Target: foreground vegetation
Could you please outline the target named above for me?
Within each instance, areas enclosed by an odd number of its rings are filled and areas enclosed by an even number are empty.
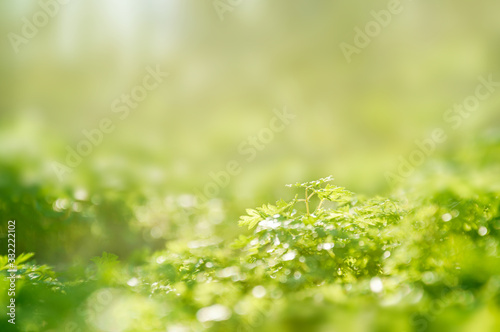
[[[166,213],[171,219],[165,247],[153,250],[130,250],[124,258],[105,252],[86,263],[78,262],[53,269],[36,261],[31,254],[18,256],[17,305],[17,331],[305,331],[330,331],[335,328],[353,331],[497,331],[500,327],[500,191],[493,180],[496,168],[486,162],[478,179],[477,169],[461,170],[462,178],[450,175],[439,183],[431,177],[417,185],[412,185],[413,191],[388,197],[364,197],[332,184],[332,177],[288,186],[296,197],[250,210],[240,218],[240,231],[231,237],[219,230],[227,225],[220,205],[213,201],[200,207],[185,196],[168,198],[161,208],[147,200],[134,209],[121,211],[122,216],[130,213],[142,220],[138,233],[153,227],[151,214]],[[46,218],[97,218],[109,210],[104,208],[108,203],[116,214],[112,200],[95,202],[80,195],[80,199],[67,199]],[[7,303],[8,280],[1,278],[1,303]],[[40,205],[27,202],[27,214],[33,208],[46,213]],[[4,274],[7,268],[7,256],[0,261]],[[13,329],[2,320],[1,331]],[[46,204],[52,208],[50,200],[44,197]],[[34,226],[44,227],[43,220]]]

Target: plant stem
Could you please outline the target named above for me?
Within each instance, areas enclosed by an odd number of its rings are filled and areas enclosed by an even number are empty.
[[[309,206],[309,201],[308,190],[306,187],[305,192],[305,200],[307,213],[308,217],[310,215]]]
[[[316,207],[316,211],[320,209],[325,200],[326,199],[322,199],[319,204],[317,208]]]

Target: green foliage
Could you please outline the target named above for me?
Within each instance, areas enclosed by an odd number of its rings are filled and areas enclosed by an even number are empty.
[[[36,263],[32,254],[19,254],[18,259],[18,331],[166,331],[238,331],[320,331],[338,329],[350,331],[364,330],[371,331],[497,331],[500,325],[500,190],[495,184],[477,186],[466,178],[453,177],[439,187],[431,177],[414,192],[390,197],[364,197],[332,184],[332,177],[315,181],[290,185],[290,199],[251,209],[239,219],[240,231],[230,237],[222,231],[236,223],[227,217],[220,202],[214,201],[203,207],[186,203],[186,197],[170,197],[164,201],[139,201],[134,207],[124,208],[139,219],[139,224],[131,228],[137,235],[162,226],[158,221],[165,222],[168,230],[161,237],[165,245],[156,250],[135,250],[132,257],[105,252],[86,262],[54,269]],[[0,256],[0,273],[6,274],[7,257]],[[1,279],[2,301],[6,301],[7,280]],[[115,200],[108,197],[99,202],[99,208],[108,205]],[[97,209],[90,204],[79,213],[86,214]],[[55,307],[61,313],[56,320],[52,313]]]
[[[259,208],[253,209],[247,209],[247,215],[240,218],[239,225],[248,226],[250,229],[255,227],[260,222],[276,216],[287,216],[291,217],[290,213],[297,202],[305,202],[307,211],[307,215],[300,217],[302,221],[309,223],[314,222],[314,218],[318,218],[318,213],[322,213],[321,207],[325,201],[336,202],[338,206],[343,206],[351,203],[353,194],[344,188],[331,185],[322,185],[333,180],[332,176],[318,180],[304,183],[299,183],[287,185],[289,187],[305,189],[305,194],[303,199],[298,199],[298,194],[293,201],[287,202],[281,200],[276,203],[276,205],[266,204]],[[315,196],[321,200],[313,215],[310,214],[310,203]]]
[[[248,226],[249,229],[254,228],[257,224],[263,220],[273,216],[283,213],[293,207],[296,201],[293,201],[288,203],[282,200],[281,200],[276,203],[276,205],[266,204],[259,208],[253,209],[247,209],[246,211],[248,215],[246,216],[241,216],[239,222],[240,226]]]
[[[140,294],[152,296],[177,308],[165,320],[194,330],[203,327],[216,331],[226,331],[242,328],[253,330],[271,330],[277,326],[282,330],[299,331],[305,329],[319,330],[333,324],[355,331],[353,314],[368,306],[377,311],[377,317],[369,321],[373,329],[378,326],[385,331],[417,331],[430,329],[438,316],[440,324],[460,324],[460,319],[449,319],[442,315],[452,309],[466,316],[472,316],[481,308],[497,308],[500,299],[499,238],[499,216],[498,193],[485,193],[464,198],[455,192],[437,192],[427,197],[404,202],[380,197],[368,199],[329,184],[330,178],[291,186],[304,191],[305,196],[250,210],[240,220],[240,224],[254,229],[251,235],[241,235],[229,245],[207,241],[202,245],[172,244],[166,251],[157,253],[149,264],[139,269]],[[390,320],[395,315],[403,319],[397,323],[383,323],[384,319]],[[489,315],[489,325],[498,326],[499,320]],[[311,206],[315,197],[320,201],[313,212]],[[305,204],[305,211],[298,205]]]
[[[380,199],[364,200],[358,198],[343,188],[330,185],[321,186],[332,178],[327,178],[317,181],[294,185],[293,187],[308,189],[311,193],[306,191],[304,199],[295,199],[289,203],[283,202],[278,203],[284,208],[267,207],[268,212],[258,209],[261,213],[252,220],[251,227],[258,225],[253,235],[238,243],[246,252],[248,262],[261,261],[266,268],[266,273],[269,277],[279,279],[282,283],[291,282],[295,285],[314,284],[325,282],[352,282],[360,277],[374,276],[381,272],[383,253],[397,246],[398,240],[392,234],[403,212],[393,201]],[[320,196],[322,205],[325,201],[334,203],[331,208],[318,208],[311,214],[303,214],[292,208],[298,202],[303,202],[307,205],[314,195]]]

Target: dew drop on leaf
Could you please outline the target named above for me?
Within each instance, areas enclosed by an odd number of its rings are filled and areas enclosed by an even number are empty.
[[[252,291],[253,296],[257,298],[261,298],[265,296],[267,292],[266,293],[266,289],[262,286],[261,287],[260,285],[253,288]]]
[[[383,284],[380,278],[379,277],[375,277],[370,280],[370,288],[374,293],[378,293],[382,292],[383,288]]]
[[[481,236],[485,236],[487,234],[488,230],[486,227],[482,226],[478,229],[478,234]]]
[[[441,217],[444,222],[447,222],[451,220],[452,219],[452,215],[449,213],[445,213],[447,214],[442,215],[442,217]]]

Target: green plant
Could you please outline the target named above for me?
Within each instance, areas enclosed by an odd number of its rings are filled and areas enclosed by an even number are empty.
[[[328,330],[332,328],[356,330],[361,316],[372,331],[422,331],[445,325],[451,330],[484,316],[483,322],[474,324],[490,332],[500,325],[497,314],[500,310],[500,193],[492,189],[478,189],[469,184],[453,182],[444,190],[429,189],[418,196],[401,196],[399,200],[380,197],[367,198],[331,184],[332,177],[288,186],[299,193],[288,201],[282,200],[250,210],[238,222],[249,230],[227,241],[212,232],[194,236],[179,228],[166,244],[166,248],[152,253],[142,252],[132,261],[120,261],[116,255],[106,253],[94,259],[84,270],[64,271],[60,278],[48,267],[26,262],[32,255],[19,256],[19,308],[28,308],[34,313],[28,318],[21,314],[19,324],[26,330],[41,331],[37,326],[55,330],[106,331],[106,325],[118,321],[122,331],[202,330],[221,331],[247,330],[276,331]],[[169,212],[193,224],[206,222],[214,212],[194,207],[169,206]],[[60,308],[63,320],[51,320],[50,307]],[[41,306],[40,296],[51,307]]]

